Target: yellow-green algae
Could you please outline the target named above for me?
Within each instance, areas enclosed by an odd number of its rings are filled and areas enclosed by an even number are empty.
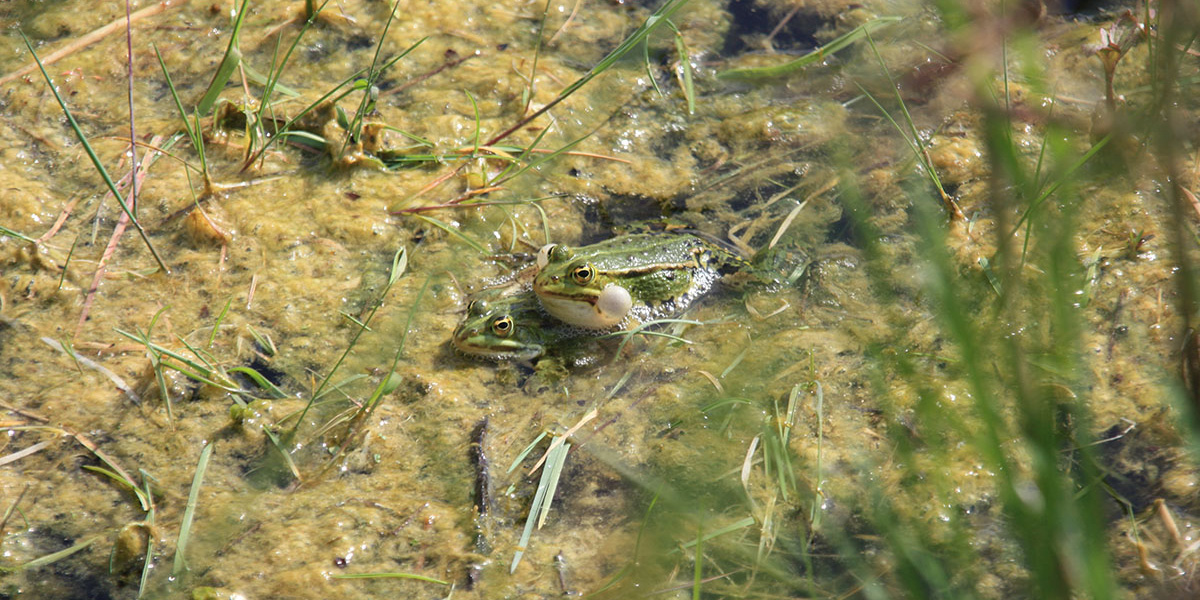
[[[12,238],[0,239],[0,399],[5,407],[6,455],[49,441],[38,451],[0,467],[0,509],[27,490],[3,529],[3,568],[15,568],[95,535],[93,547],[44,568],[6,573],[0,595],[74,598],[92,588],[113,597],[134,597],[140,575],[137,534],[146,515],[129,492],[83,467],[96,456],[65,432],[82,434],[153,492],[155,563],[145,594],[323,598],[337,596],[450,596],[445,586],[405,579],[333,580],[333,574],[399,571],[452,581],[455,597],[527,597],[595,591],[630,566],[637,543],[639,564],[605,594],[620,598],[691,584],[689,552],[675,547],[752,516],[756,524],[705,542],[705,576],[742,573],[704,584],[715,594],[844,596],[858,589],[846,563],[819,558],[810,588],[795,543],[808,538],[814,516],[868,542],[883,533],[859,521],[864,496],[887,494],[900,522],[925,525],[929,538],[951,545],[965,523],[984,560],[953,584],[1003,598],[1025,581],[1014,543],[1001,528],[995,474],[987,468],[971,438],[939,439],[978,431],[960,355],[941,329],[925,281],[906,193],[915,178],[911,153],[846,76],[886,99],[890,86],[860,46],[843,73],[818,68],[785,80],[728,88],[714,81],[733,18],[723,2],[694,1],[674,21],[687,43],[700,89],[696,115],[689,115],[675,79],[673,45],[665,28],[652,38],[661,96],[635,56],[608,72],[551,112],[544,148],[589,135],[574,150],[605,156],[563,156],[512,182],[503,200],[555,196],[540,203],[554,241],[594,240],[613,225],[669,212],[720,236],[732,230],[757,250],[806,197],[781,243],[813,261],[797,285],[769,291],[728,291],[713,296],[687,315],[708,324],[680,331],[692,344],[643,339],[612,363],[562,376],[532,377],[520,366],[497,366],[456,357],[446,344],[466,295],[509,266],[478,255],[461,240],[412,217],[388,212],[454,200],[470,180],[460,176],[423,191],[450,168],[446,164],[388,172],[331,166],[296,149],[276,146],[260,168],[239,172],[244,140],[237,130],[212,135],[206,144],[213,177],[220,184],[250,183],[206,199],[204,207],[233,236],[227,244],[191,233],[181,212],[198,194],[177,162],[160,157],[140,188],[139,215],[172,273],[156,273],[148,252],[129,232],[109,265],[86,321],[77,327],[86,291],[119,214],[36,73],[0,87],[0,225],[39,238],[70,202],[78,200],[62,229],[37,249]],[[1169,215],[1157,184],[1134,169],[1116,182],[1084,182],[1075,244],[1080,265],[1099,265],[1087,285],[1081,338],[1090,383],[1086,400],[1095,436],[1139,426],[1120,448],[1173,513],[1189,544],[1197,483],[1170,418],[1165,384],[1183,341],[1166,257]],[[383,54],[429,39],[386,74],[376,120],[433,141],[441,152],[471,147],[521,118],[534,62],[542,4],[402,2]],[[951,226],[947,243],[973,307],[991,299],[979,257],[992,257],[998,217],[988,207],[979,115],[964,102],[975,92],[950,71],[922,99],[910,98],[914,121],[929,139],[931,160],[969,221]],[[160,50],[186,103],[203,93],[229,37],[231,3],[182,3],[134,26],[137,127],[139,136],[170,135],[180,129],[150,43]],[[645,6],[551,1],[529,103],[546,104],[650,14]],[[121,33],[79,50],[48,68],[114,175],[127,172],[124,39]],[[304,97],[277,108],[287,115],[369,64],[389,3],[342,1],[325,9],[338,16],[309,31],[282,81]],[[229,394],[169,374],[172,417],[158,392],[145,348],[114,332],[149,328],[155,343],[186,353],[182,339],[225,366],[269,364],[289,396],[255,403],[240,424],[231,420]],[[1097,39],[1096,26],[1050,18],[1038,30],[1057,82],[1056,117],[1071,126],[1082,149],[1092,105],[1103,96],[1099,65],[1079,41]],[[883,14],[914,15],[879,43],[885,61],[897,73],[940,58],[927,51],[941,30],[912,5],[819,2],[797,17],[820,22],[819,41]],[[599,407],[577,434],[572,455],[546,526],[536,532],[521,565],[507,575],[534,486],[533,457],[506,471],[518,454],[542,430],[561,433]],[[382,290],[392,254],[407,248],[409,264],[334,380],[366,375],[309,412],[290,448],[303,482],[295,482],[260,427],[277,423],[280,436],[295,426],[296,415],[350,342],[356,324]],[[528,252],[542,243],[542,213],[528,206],[455,209],[430,213],[496,252]],[[78,0],[6,15],[43,53],[123,15]],[[247,62],[265,73],[279,35],[284,48],[299,29],[299,2],[253,2],[241,37]],[[889,279],[873,281],[837,191],[852,175],[871,209]],[[486,553],[477,546],[470,431],[487,417],[486,448],[495,494]],[[193,468],[204,444],[215,443],[181,580],[167,581]],[[404,336],[399,385],[348,441],[345,426],[322,427],[355,408],[390,368],[391,357]],[[1150,594],[1161,581],[1139,568],[1129,521],[1114,517],[1110,549],[1130,592]],[[982,310],[975,317],[1002,334],[1040,336],[1046,326],[1038,297],[1015,300],[1007,313]],[[764,448],[782,423],[792,423],[789,446],[797,487],[785,491],[764,471]],[[127,381],[143,400],[135,405],[97,370],[80,365],[40,339],[60,340]],[[962,430],[917,419],[923,384],[938,389],[939,408]],[[12,72],[31,61],[12,28],[0,70]],[[882,551],[859,558],[863,571],[888,579],[895,558]],[[1150,540],[1151,561],[1192,565],[1166,542]],[[904,465],[896,439],[932,440],[938,450],[913,453]],[[469,59],[395,94],[386,92],[458,56]],[[1018,144],[1036,154],[1042,133],[1032,118]],[[249,328],[271,337],[278,355],[260,357]],[[913,356],[921,377],[903,377],[890,356]],[[793,3],[751,3],[777,23]],[[506,141],[526,145],[549,118]],[[1145,247],[1129,248],[1131,234],[1156,235]],[[749,36],[753,48],[775,47],[763,32]],[[1043,100],[1017,97],[1032,115]],[[109,550],[116,547],[117,571],[109,573]],[[466,172],[497,168],[476,160]],[[818,553],[837,550],[825,535]]]

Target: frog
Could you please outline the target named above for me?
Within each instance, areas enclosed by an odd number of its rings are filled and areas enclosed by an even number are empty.
[[[457,351],[470,357],[500,361],[521,361],[531,363],[543,357],[551,350],[570,343],[582,333],[579,329],[552,318],[544,312],[536,296],[528,289],[515,292],[505,288],[496,288],[477,295],[468,305],[467,314],[453,332],[452,345]]]
[[[576,249],[562,244],[547,244],[540,249],[536,261],[538,271],[533,280],[532,288],[545,311],[565,324],[591,330],[610,330],[674,315],[683,311],[697,298],[707,293],[722,276],[739,269],[748,263],[736,251],[698,232],[688,230],[657,233],[631,233]]]

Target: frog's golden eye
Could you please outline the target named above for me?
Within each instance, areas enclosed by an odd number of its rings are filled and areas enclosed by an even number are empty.
[[[570,274],[574,283],[581,286],[589,284],[595,278],[595,271],[589,264],[583,264],[572,269]]]
[[[505,315],[497,318],[492,321],[491,327],[494,334],[499,337],[507,337],[511,335],[514,330],[514,322],[510,316]]]

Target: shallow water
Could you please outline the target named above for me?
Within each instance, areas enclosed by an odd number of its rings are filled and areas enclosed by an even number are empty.
[[[402,3],[382,42],[387,2],[333,2],[291,55],[280,82],[299,94],[273,107],[287,119],[373,61],[423,42],[381,76],[373,121],[431,141],[441,160],[389,171],[370,162],[373,149],[340,151],[345,131],[331,112],[308,118],[306,130],[331,137],[336,155],[281,144],[241,171],[248,136],[238,123],[205,131],[205,152],[216,193],[172,156],[155,156],[139,186],[137,217],[171,273],[163,273],[132,226],[123,234],[90,302],[86,298],[120,213],[37,72],[2,84],[0,225],[41,243],[0,236],[0,393],[6,437],[0,474],[2,568],[0,598],[178,597],[315,598],[370,595],[412,597],[684,596],[698,578],[713,597],[853,596],[869,576],[886,592],[903,595],[904,535],[967,565],[947,586],[989,598],[1028,593],[1030,576],[998,490],[1006,477],[1035,480],[1034,432],[1014,400],[1031,380],[1052,421],[1068,421],[1108,467],[1103,521],[1115,580],[1134,595],[1190,589],[1196,478],[1172,404],[1184,323],[1173,279],[1172,214],[1149,153],[1114,143],[1044,204],[1029,230],[1015,227],[1019,209],[995,202],[973,70],[999,61],[994,39],[952,40],[925,7],[899,2],[806,4],[773,35],[791,7],[695,0],[672,19],[691,58],[696,111],[689,115],[673,34],[662,28],[651,36],[649,67],[636,51],[504,143],[570,149],[480,197],[495,204],[399,214],[464,198],[504,167],[498,159],[462,158],[580,77],[652,13],[640,3],[552,3],[542,31],[542,3]],[[606,238],[639,221],[664,216],[758,251],[776,242],[791,285],[724,286],[697,304],[671,332],[687,341],[640,335],[619,351],[597,344],[593,366],[495,364],[458,357],[447,343],[471,293],[504,278],[548,240],[580,245]],[[1094,108],[1105,97],[1096,24],[1048,15],[1011,45],[1013,145],[1033,165],[1050,138],[1070,157],[1087,151]],[[183,128],[153,49],[158,48],[185,107],[201,98],[230,40],[232,5],[178,1],[134,26],[135,121],[142,162]],[[123,27],[47,68],[114,180],[131,170]],[[119,17],[121,9],[68,0],[1,7],[0,18],[24,31],[42,57]],[[878,16],[906,17],[874,34],[879,58],[863,43],[798,75],[748,84],[716,78],[729,67],[780,62]],[[302,2],[253,2],[239,43],[250,70],[268,74],[300,31]],[[571,431],[571,446],[549,515],[510,574],[548,442],[516,461],[539,434]],[[912,152],[866,94],[879,98],[902,121],[880,60],[892,75],[929,149],[929,160],[965,216],[948,220]],[[281,388],[282,398],[238,374],[231,393],[164,368],[161,387],[143,338],[217,371],[251,367]],[[1017,474],[998,473],[981,449],[980,392],[993,394]],[[201,449],[211,446],[183,564],[175,554]],[[952,331],[953,314],[965,315],[996,355],[977,360]],[[1009,231],[1028,256],[1013,276],[996,261],[996,231]],[[31,60],[15,29],[5,27],[0,72],[13,73]],[[262,84],[239,74],[221,95],[239,110],[261,96]],[[1148,77],[1132,65],[1118,70],[1117,89],[1137,90]],[[1029,378],[1007,371],[1006,340],[1016,339]],[[487,514],[480,516],[477,489],[481,470],[494,492]],[[91,467],[126,473],[148,501]],[[437,579],[344,579],[337,576],[387,572]],[[168,151],[194,165],[198,156],[184,137]],[[1021,295],[996,293],[1009,275],[1024,281]],[[393,257],[403,250],[407,269],[388,286]],[[992,389],[975,387],[975,364],[984,364]],[[79,552],[29,567],[29,562],[78,545]],[[361,97],[356,91],[340,103],[351,117]],[[400,353],[388,391],[373,396]],[[1172,515],[1180,541],[1161,531]],[[390,149],[411,143],[389,132]],[[942,235],[920,235],[930,221]]]

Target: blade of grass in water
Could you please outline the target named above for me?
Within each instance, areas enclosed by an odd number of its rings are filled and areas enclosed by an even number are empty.
[[[104,475],[119,484],[133,493],[138,500],[144,511],[149,510],[151,505],[149,499],[135,482],[129,480],[117,473],[99,466],[89,465],[85,465],[81,468]]]
[[[63,285],[67,274],[79,240],[78,234],[73,241],[70,249],[62,267],[57,287],[56,290],[62,290]]]
[[[218,331],[222,322],[228,314],[234,297],[231,296],[214,323],[207,342],[207,347],[211,349]]]
[[[196,509],[199,499],[199,493],[208,464],[215,445],[212,441],[203,448],[198,462],[185,509],[181,522],[172,569],[172,576],[177,577],[187,568],[186,561],[186,550],[190,537]]]
[[[32,55],[48,86],[62,110],[76,136],[80,141],[96,169],[106,184],[123,211],[127,215],[163,273],[170,274],[170,270],[165,264],[149,239],[148,235],[128,205],[100,160],[46,71],[31,43],[22,31],[20,32],[26,46]]]
[[[194,149],[197,153],[197,159],[201,162],[198,170],[205,179],[207,186],[208,178],[208,172],[202,134],[198,122],[194,125],[188,113],[185,109],[173,83],[165,62],[155,44],[154,50],[173,100],[188,137]],[[184,164],[194,169],[191,165],[185,162]]]
[[[681,88],[685,96],[689,115],[695,114],[695,92],[693,82],[693,74],[688,49],[682,34],[676,26],[668,20],[667,24],[674,33],[676,49],[682,73],[682,83]]]
[[[373,108],[378,90],[374,86],[381,74],[422,44],[428,37],[420,39],[399,54],[380,66],[379,61],[383,46],[401,0],[396,0],[389,12],[388,18],[379,39],[368,73],[363,96],[355,112],[354,119],[346,129],[350,132],[343,144],[342,153],[354,141],[361,140],[361,129],[365,115],[369,113]]]
[[[369,324],[378,310],[383,305],[383,299],[407,268],[407,248],[401,247],[394,256],[388,283],[373,304],[363,321],[364,327],[356,330],[346,349],[324,377],[314,392],[291,430],[287,433],[288,437],[295,435],[302,423],[309,410],[330,383],[334,375],[354,348],[362,334],[366,331],[365,326]]]
[[[0,226],[0,234],[5,235],[31,243],[37,243],[37,240],[36,240],[18,232],[7,228],[3,226]]]
[[[542,439],[549,435],[547,432],[543,431],[516,457],[506,472],[512,473],[519,465],[535,448]]]
[[[647,329],[654,325],[670,323],[702,326],[703,322],[686,319],[676,319],[668,318],[648,321],[639,325],[631,330],[614,332],[595,337],[600,338],[623,337],[614,356],[614,360],[619,357],[628,343],[632,340],[634,335],[642,335],[662,337],[690,345],[691,341],[676,335]]]
[[[545,514],[549,509],[556,488],[571,444],[566,442],[556,445],[557,437],[552,440],[535,495],[531,505],[529,514],[510,568],[510,573],[515,572],[528,546],[535,524],[540,528],[540,523],[544,522]]]
[[[926,143],[920,134],[910,114],[893,77],[869,32],[865,34],[875,57],[888,81],[889,85],[905,119],[907,130],[902,127],[880,103],[876,98],[856,83],[859,88],[900,134],[910,148],[916,160],[920,163],[944,201],[950,197],[945,190],[936,170],[930,162]]]
[[[250,378],[260,387],[268,391],[274,398],[282,398],[287,397],[287,394],[281,390],[274,384],[260,373],[252,368],[239,366],[227,369],[231,373],[240,373]]]
[[[377,573],[345,574],[337,574],[330,576],[335,579],[409,579],[445,585],[450,585],[449,582],[430,577],[408,573],[390,572],[381,572]]]
[[[489,140],[485,145],[492,146],[525,126],[564,100],[597,76],[606,71],[629,51],[636,47],[676,12],[686,4],[688,0],[669,0],[660,7],[633,33],[585,74],[562,91],[551,101],[536,111],[521,119],[514,125]]]
[[[229,44],[220,64],[209,86],[197,105],[196,112],[201,115],[207,115],[211,110],[217,99],[241,62],[243,58],[238,43],[249,0],[243,0],[235,18]]]
[[[419,218],[435,226],[460,239],[482,254],[487,254],[488,250],[483,245],[464,234],[453,227],[435,218],[424,215],[415,215]]]
[[[698,534],[697,538],[681,544],[673,552],[698,546],[700,544],[709,540],[755,525],[756,522],[754,518],[748,516],[728,525],[709,532],[702,532]]]
[[[17,570],[31,570],[40,568],[55,563],[89,547],[97,541],[106,536],[103,535],[97,535],[75,544],[63,550],[37,558],[17,567]]]
[[[405,351],[409,334],[412,330],[412,325],[433,277],[429,275],[412,301],[402,335],[386,375],[380,381],[368,399],[350,417],[352,432],[360,427],[379,406],[385,396],[393,391],[401,381],[401,377],[396,371],[399,362]],[[329,458],[323,472],[333,467],[337,457],[343,455],[350,445],[358,437],[352,433],[344,436],[345,440]],[[394,261],[387,289],[398,280],[406,267],[407,259],[398,255]]]
[[[152,503],[144,521],[144,525],[147,529],[146,544],[142,571],[139,583],[137,598],[142,598],[154,563],[155,543],[155,536],[149,533],[154,531],[156,511]],[[145,476],[145,472],[143,472],[143,479],[145,482],[144,492],[150,498],[151,492],[149,478]]]

